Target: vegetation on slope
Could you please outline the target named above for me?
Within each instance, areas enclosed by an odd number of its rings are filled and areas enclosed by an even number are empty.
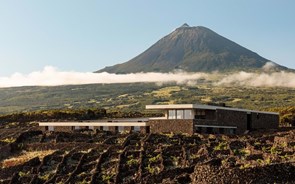
[[[229,87],[216,86],[210,83],[204,83],[200,82],[196,85],[184,85],[172,83],[159,85],[152,83],[115,84],[102,84],[80,85],[68,86],[46,87],[32,87],[4,88],[0,89],[0,114],[20,112],[26,112],[55,109],[105,109],[109,111],[134,112],[145,112],[145,105],[152,104],[192,103],[224,103],[229,106],[248,109],[259,110],[264,110],[269,108],[286,107],[295,107],[295,89],[291,88],[277,88],[255,87]]]
[[[283,126],[295,126],[295,107],[293,106],[291,107],[286,107],[276,108],[272,108],[268,109],[269,111],[278,112],[280,113],[280,125]]]

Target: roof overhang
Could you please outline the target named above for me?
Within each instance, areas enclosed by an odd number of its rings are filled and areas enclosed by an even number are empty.
[[[161,110],[178,109],[202,109],[200,108],[209,109],[216,109],[215,106],[202,105],[196,104],[171,104],[169,105],[146,105],[146,109],[155,110]]]
[[[243,109],[226,107],[216,106],[207,105],[197,104],[172,104],[170,105],[146,105],[146,109],[149,110],[166,110],[183,109],[198,109],[215,110],[219,110],[217,109],[225,110],[236,111],[240,111],[250,113],[259,113],[266,114],[279,115],[279,113],[271,112],[259,111]]]
[[[61,127],[76,126],[110,126],[147,126],[147,122],[38,122],[39,126],[57,126]]]

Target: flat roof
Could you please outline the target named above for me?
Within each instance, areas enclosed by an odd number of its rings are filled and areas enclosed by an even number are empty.
[[[234,108],[217,106],[208,105],[198,104],[172,104],[170,105],[146,105],[146,109],[151,110],[164,110],[181,109],[201,109],[216,110],[218,109],[236,111],[240,111],[250,113],[250,112],[255,113],[271,114],[275,115],[279,115],[279,113],[262,111],[258,111],[245,109]]]
[[[147,126],[147,122],[133,122],[135,121],[127,122],[129,121],[121,122],[113,122],[102,121],[98,122],[36,122],[40,125],[38,126],[61,126],[65,127],[70,126],[105,126]]]

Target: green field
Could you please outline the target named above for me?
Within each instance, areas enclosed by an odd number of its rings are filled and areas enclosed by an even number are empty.
[[[55,109],[74,109],[97,108],[104,108],[109,110],[132,111],[143,111],[146,104],[162,104],[185,103],[226,103],[226,105],[234,107],[260,110],[277,107],[295,106],[295,88],[289,88],[243,87],[228,87],[216,86],[210,83],[203,83],[191,86],[184,85],[180,85],[173,83],[160,85],[152,83],[133,83],[131,84],[101,84],[79,85],[48,87],[30,87],[4,88],[0,89],[0,114],[4,114],[18,112],[24,112],[40,110]]]

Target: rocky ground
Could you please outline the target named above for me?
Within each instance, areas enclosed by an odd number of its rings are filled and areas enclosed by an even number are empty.
[[[168,134],[144,134],[134,133],[114,134],[110,132],[93,132],[89,131],[70,133],[44,133],[37,130],[34,124],[9,123],[0,125],[0,183],[105,183],[295,183],[295,129],[282,129],[278,131],[258,132],[237,136],[198,134],[192,136]]]

